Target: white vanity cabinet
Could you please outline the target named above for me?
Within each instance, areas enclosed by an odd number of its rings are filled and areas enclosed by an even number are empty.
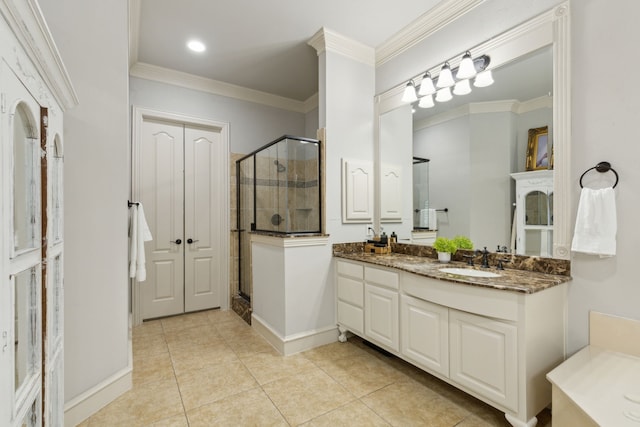
[[[518,410],[518,380],[517,369],[518,361],[517,326],[510,323],[451,309],[450,314],[450,379],[504,407],[514,411]]]
[[[336,259],[337,267],[338,323],[342,341],[346,340],[345,332],[348,330],[386,349],[401,358],[503,411],[508,421],[515,426],[535,425],[536,415],[551,403],[551,387],[544,376],[564,360],[565,352],[566,282],[534,293],[518,292],[446,281],[384,267],[373,266],[369,263]],[[359,303],[361,294],[365,303]]]
[[[508,421],[515,426],[529,426],[538,413],[551,403],[551,388],[545,377],[546,373],[563,361],[564,354],[566,299],[566,283],[531,294],[494,289],[439,280],[404,272],[401,281],[401,291],[403,295],[429,303],[448,313],[448,352],[449,372],[432,368],[422,363],[415,364],[439,376],[459,388],[503,411]],[[425,342],[434,342],[432,332],[423,332],[423,346],[433,351],[433,343],[430,348]],[[415,352],[405,350],[407,343],[403,342],[403,357],[411,362],[415,361]],[[409,333],[405,330],[409,322],[402,322],[403,338]],[[441,328],[439,334],[446,334]]]
[[[399,296],[398,292],[399,282],[399,272],[365,265],[365,304],[364,308],[365,320],[365,336],[384,347],[399,352]]]
[[[449,311],[446,307],[406,295],[401,295],[400,307],[401,311],[401,353],[415,365],[447,378],[449,374]]]
[[[364,333],[364,266],[360,263],[337,260],[336,265],[337,276],[336,281],[337,309],[337,320],[341,332],[340,341],[346,341],[345,331],[349,330],[360,335]]]

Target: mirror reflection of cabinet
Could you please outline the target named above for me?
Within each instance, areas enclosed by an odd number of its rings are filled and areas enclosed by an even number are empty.
[[[516,253],[522,255],[551,257],[553,252],[553,170],[547,170],[536,171],[510,174],[516,182]]]

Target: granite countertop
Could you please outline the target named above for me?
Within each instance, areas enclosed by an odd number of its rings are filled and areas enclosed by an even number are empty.
[[[334,257],[358,261],[393,268],[435,279],[469,285],[509,291],[530,294],[570,281],[571,277],[567,275],[560,275],[506,268],[502,270],[498,270],[494,267],[487,269],[479,266],[471,267],[462,262],[452,262],[444,264],[433,258],[392,252],[388,254],[375,254],[362,252],[334,251]],[[500,277],[490,278],[472,277],[440,272],[440,268],[453,268],[472,268],[478,270],[490,271],[500,275]]]

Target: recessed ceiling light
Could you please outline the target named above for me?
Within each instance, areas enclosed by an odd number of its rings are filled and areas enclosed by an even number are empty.
[[[206,46],[201,42],[197,40],[191,40],[187,42],[187,47],[191,50],[198,53],[203,52],[206,50]]]

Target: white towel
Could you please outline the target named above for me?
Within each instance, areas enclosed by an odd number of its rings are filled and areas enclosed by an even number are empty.
[[[613,187],[601,189],[582,188],[578,208],[572,246],[572,251],[609,257],[616,255],[616,241],[617,223],[615,197]]]
[[[142,204],[138,202],[138,205],[132,205],[131,210],[130,241],[130,257],[129,274],[130,278],[135,278],[138,282],[146,281],[145,251],[144,242],[152,240],[152,236],[145,218],[144,211]]]
[[[419,216],[419,226],[422,227],[428,227],[429,225],[429,210],[427,209],[420,209]]]
[[[429,209],[428,212],[428,226],[430,230],[437,230],[438,228],[437,213],[436,209]]]

